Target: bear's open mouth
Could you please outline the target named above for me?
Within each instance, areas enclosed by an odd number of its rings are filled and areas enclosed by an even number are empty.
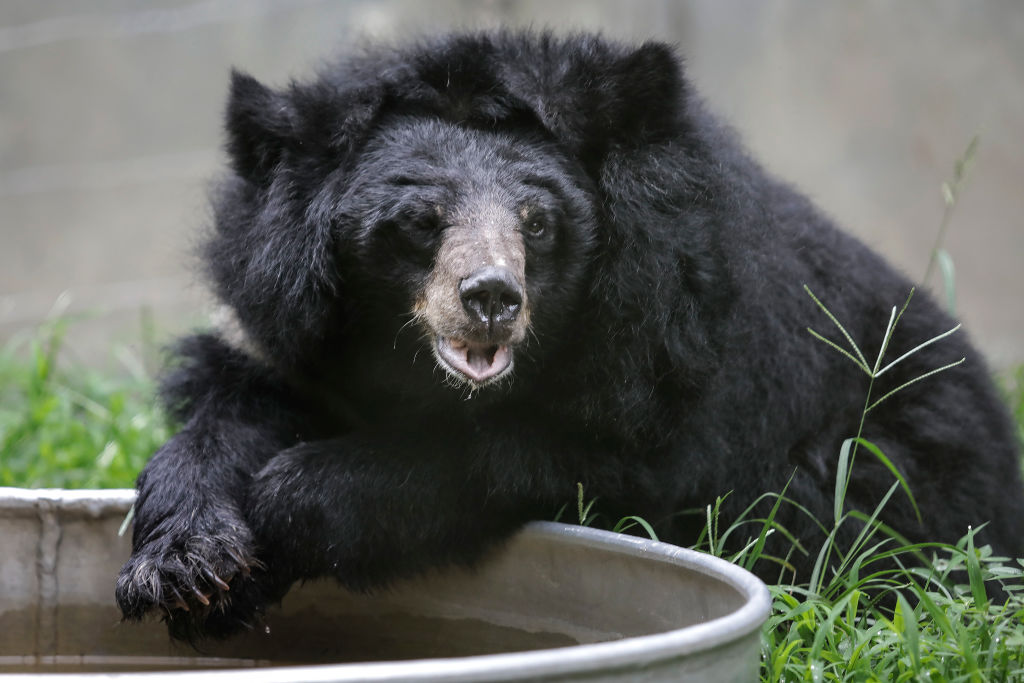
[[[497,378],[510,369],[512,362],[512,351],[509,346],[501,344],[483,344],[438,336],[436,344],[437,357],[447,369],[475,384],[483,384]]]

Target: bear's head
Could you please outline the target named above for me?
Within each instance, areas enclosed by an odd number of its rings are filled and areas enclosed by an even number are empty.
[[[606,168],[609,156],[679,133],[684,87],[672,49],[658,43],[629,48],[595,39],[564,41],[547,34],[487,33],[454,36],[402,51],[380,51],[350,59],[323,72],[317,80],[276,91],[235,72],[227,112],[228,147],[233,171],[215,195],[216,228],[203,253],[216,292],[234,311],[251,345],[268,361],[288,373],[316,380],[369,384],[389,391],[422,394],[424,385],[469,387],[506,386],[502,378],[533,372],[579,355],[581,319],[589,326],[587,297],[596,284],[593,265],[616,241],[611,213],[627,209],[611,200],[616,179]]]
[[[566,310],[576,304],[595,237],[593,196],[586,180],[557,148],[536,134],[480,130],[432,118],[401,115],[382,120],[363,145],[354,165],[338,183],[333,221],[340,275],[348,293],[363,298],[358,317],[363,328],[391,338],[405,334],[420,337],[450,381],[476,388],[510,375],[519,347],[527,342],[529,331],[558,329],[558,319],[544,320],[545,313]],[[414,329],[400,331],[396,325]]]

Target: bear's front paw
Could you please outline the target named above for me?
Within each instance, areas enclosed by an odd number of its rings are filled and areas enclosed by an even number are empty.
[[[255,557],[251,532],[231,508],[219,507],[202,512],[168,516],[151,529],[146,529],[141,543],[137,537],[135,550],[120,572],[116,587],[116,598],[125,620],[139,620],[151,612],[161,612],[173,637],[193,642],[205,636],[222,637],[245,628],[252,628],[271,596],[258,584],[263,567]]]

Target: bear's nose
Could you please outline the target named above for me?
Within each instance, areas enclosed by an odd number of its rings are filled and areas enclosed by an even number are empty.
[[[459,287],[459,294],[464,308],[473,320],[487,326],[492,333],[495,326],[509,324],[517,318],[523,301],[523,292],[515,277],[508,269],[486,265],[461,281]]]

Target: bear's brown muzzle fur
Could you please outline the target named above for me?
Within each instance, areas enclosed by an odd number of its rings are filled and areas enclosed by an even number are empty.
[[[520,220],[514,211],[495,202],[455,216],[453,224],[446,228],[436,255],[431,275],[418,299],[414,312],[431,341],[437,364],[457,381],[480,387],[505,376],[512,371],[515,346],[523,341],[529,328],[530,310],[525,281],[525,248],[519,228]]]

